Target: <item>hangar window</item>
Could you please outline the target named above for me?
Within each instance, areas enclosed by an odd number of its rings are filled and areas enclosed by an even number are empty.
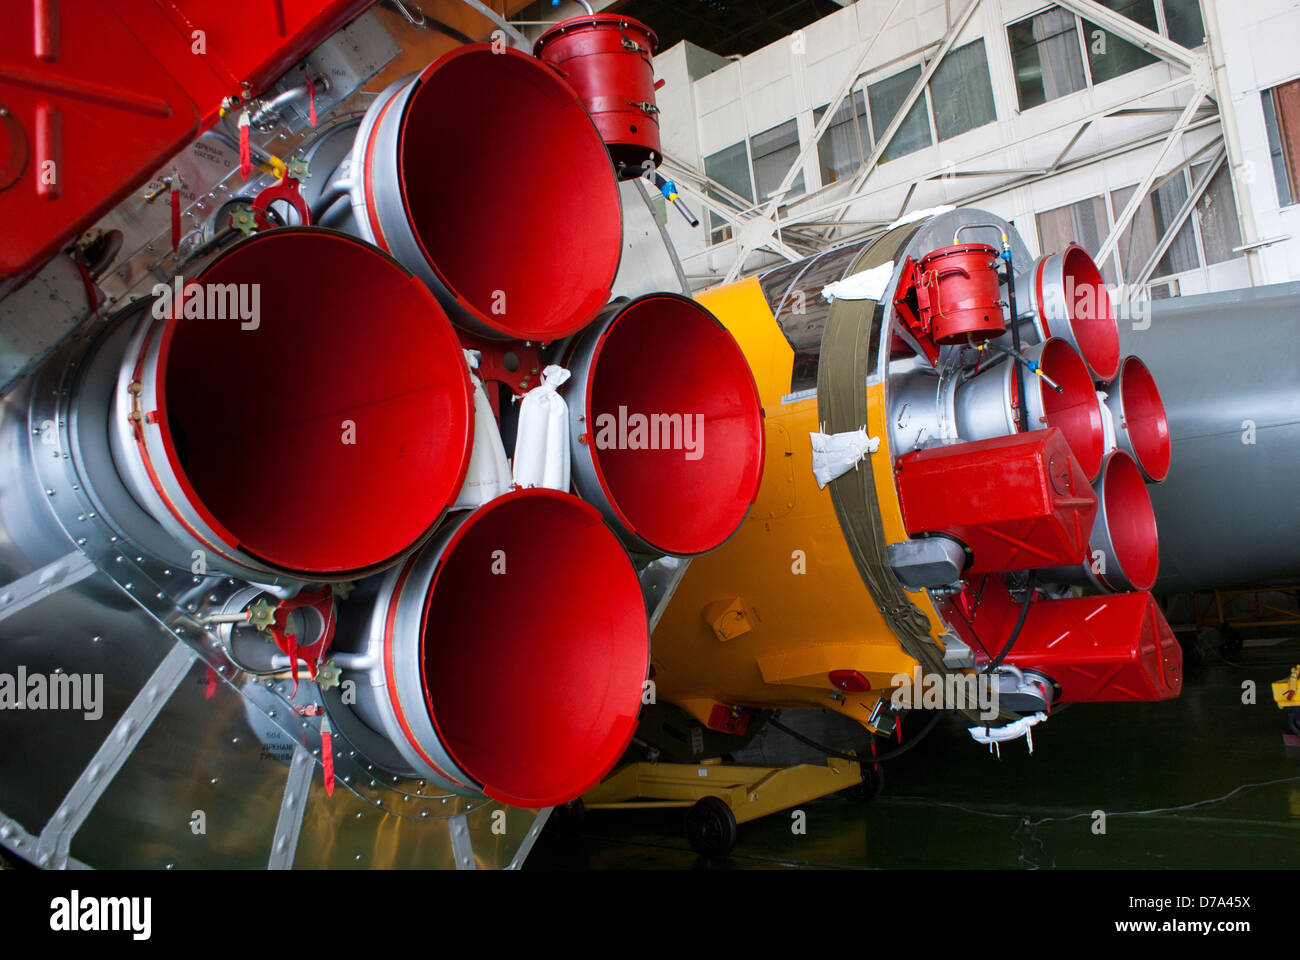
[[[1228,168],[1224,164],[1214,175],[1143,285],[1152,299],[1179,295],[1179,281],[1174,278],[1241,257],[1241,238],[1238,216]],[[1205,174],[1209,162],[1200,162],[1167,175],[1144,199],[1102,270],[1107,283],[1135,284],[1190,197],[1193,187]],[[1038,214],[1040,250],[1058,250],[1071,241],[1077,241],[1090,251],[1096,250],[1133,194],[1135,186],[1110,191],[1110,212],[1101,196]]]
[[[1107,212],[1105,198],[1097,196],[1039,213],[1036,217],[1041,252],[1060,251],[1072,242],[1080,243],[1090,254],[1095,254],[1109,230],[1110,223]],[[1108,284],[1114,284],[1117,278],[1112,255],[1101,265],[1103,276]]]
[[[751,137],[750,150],[753,162],[754,177],[759,203],[767,201],[778,188],[791,166],[798,158],[800,147],[796,121],[792,119]],[[805,180],[801,169],[784,197],[787,201],[805,193]]]
[[[870,85],[867,89],[872,129],[878,139],[892,122],[909,93],[921,76],[922,67],[918,65]],[[932,140],[926,101],[924,93],[915,102],[881,157],[881,163],[897,158],[931,145]]]
[[[941,142],[997,119],[983,39],[978,40],[958,48],[951,50],[938,67],[930,83],[930,93],[937,136]]]
[[[1157,62],[1158,58],[1086,19],[1082,21],[1089,68],[1094,83],[1102,82]],[[1155,6],[1151,0],[1098,0],[1102,5],[1153,31],[1159,30]]]
[[[1021,111],[1159,62],[1156,56],[1094,23],[1056,6],[1006,27]],[[1190,49],[1203,44],[1205,30],[1198,0],[1097,0],[1103,6]]]
[[[1279,204],[1285,206],[1300,202],[1300,79],[1261,92],[1263,110]]]
[[[742,141],[706,157],[704,161],[704,169],[707,176],[735,194],[753,203],[753,191],[746,142]],[[709,215],[711,243],[719,243],[732,238],[731,226],[725,219],[710,210]],[[709,188],[709,196],[724,206],[734,206],[733,202],[719,191]]]
[[[1086,82],[1075,16],[1058,7],[1008,26],[1008,34],[1020,108],[1024,110],[1085,88]]]
[[[1205,42],[1205,28],[1200,9],[1199,0],[1163,0],[1162,7],[1169,39],[1191,49],[1200,46]]]
[[[843,100],[818,144],[818,155],[822,185],[828,185],[854,173],[867,157],[873,144],[868,123],[865,98],[861,90],[855,90]],[[829,104],[814,110],[814,125],[819,124]]]
[[[1190,194],[1184,172],[1180,170],[1149,193],[1139,206],[1129,226],[1121,237],[1116,250],[1126,279],[1135,279],[1148,261]],[[1190,217],[1181,228],[1153,272],[1152,277],[1160,277],[1192,270],[1199,266],[1194,228]],[[1132,197],[1135,187],[1128,187],[1111,192],[1112,208],[1118,216]]]
[[[1211,180],[1197,205],[1196,214],[1203,245],[1204,259],[1208,266],[1241,257],[1242,253],[1236,250],[1242,243],[1238,213],[1228,167],[1224,164]],[[1192,166],[1191,174],[1194,181],[1199,180],[1205,165]]]

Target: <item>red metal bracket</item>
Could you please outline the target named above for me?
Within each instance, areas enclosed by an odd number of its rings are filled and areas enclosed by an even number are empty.
[[[256,225],[260,229],[270,229],[274,226],[267,217],[267,211],[271,203],[278,201],[285,201],[297,211],[304,225],[312,225],[312,219],[310,209],[300,193],[300,181],[286,174],[275,183],[260,191],[252,203],[252,207]]]
[[[275,608],[273,621],[268,628],[278,648],[290,658],[290,667],[294,676],[294,692],[298,691],[297,661],[302,660],[306,662],[310,675],[314,680],[323,653],[332,643],[336,626],[334,593],[329,585],[312,589],[304,589],[294,597],[281,601]],[[315,643],[299,646],[296,635],[287,632],[289,614],[302,607],[311,607],[321,616],[323,625],[320,637]]]

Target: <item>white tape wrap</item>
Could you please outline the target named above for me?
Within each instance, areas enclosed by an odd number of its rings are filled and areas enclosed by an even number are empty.
[[[1026,716],[1003,726],[991,728],[982,726],[972,727],[968,731],[976,742],[989,745],[990,752],[997,752],[1000,756],[1000,743],[1026,737],[1029,753],[1033,754],[1032,727],[1047,720],[1047,715],[1041,711],[1032,715]]]
[[[465,482],[452,509],[473,509],[509,491],[511,483],[511,473],[498,426],[482,383],[473,372],[478,366],[478,351],[464,351],[471,370],[471,378],[474,394],[474,429],[472,449]]]
[[[819,488],[823,489],[834,479],[855,468],[860,461],[879,447],[879,437],[867,437],[865,426],[858,430],[829,435],[821,433],[810,433],[813,453],[813,469]]]
[[[857,273],[826,285],[821,292],[822,297],[828,302],[834,299],[849,300],[879,300],[893,275],[894,263],[890,261],[868,270]]]

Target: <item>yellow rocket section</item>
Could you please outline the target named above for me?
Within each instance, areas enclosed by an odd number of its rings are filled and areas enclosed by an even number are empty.
[[[766,413],[766,460],[760,493],[748,518],[726,545],[692,561],[653,634],[652,659],[657,697],[682,707],[705,725],[724,730],[733,706],[830,708],[866,724],[879,697],[888,694],[895,674],[911,675],[917,662],[904,652],[865,588],[843,537],[829,491],[818,488],[813,472],[810,433],[819,431],[817,397],[783,404],[781,398],[790,390],[794,353],[777,324],[756,277],[699,294],[696,299],[716,315],[738,341],[752,369]],[[880,438],[880,448],[858,466],[873,471],[887,542],[907,540],[892,474],[881,384],[868,388],[869,436]],[[868,692],[843,691],[831,683],[830,671],[857,671],[871,683]],[[944,629],[927,595],[923,591],[907,594],[931,621],[931,635],[938,637]]]

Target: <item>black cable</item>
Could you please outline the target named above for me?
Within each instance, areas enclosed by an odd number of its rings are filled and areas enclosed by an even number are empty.
[[[1010,247],[1004,243],[1004,247],[1008,293],[1008,302],[1011,324],[1012,344],[1015,355],[1018,359],[1021,355],[1020,323],[1017,311],[1014,272],[1010,256]],[[1017,363],[1014,370],[1019,407],[1018,412],[1018,420],[1021,432],[1029,432],[1027,405],[1023,371]]]
[[[1031,570],[1027,580],[1025,598],[1020,613],[1011,633],[1002,649],[985,667],[981,672],[989,673],[996,669],[1010,652],[1022,629],[1035,594],[1035,572]]]
[[[808,746],[826,755],[861,763],[877,763],[896,758],[909,750],[935,728],[938,723],[946,714],[942,711],[935,711],[932,716],[918,734],[906,743],[890,751],[875,756],[847,754],[830,748],[811,739],[774,719],[769,719],[767,723]]]

